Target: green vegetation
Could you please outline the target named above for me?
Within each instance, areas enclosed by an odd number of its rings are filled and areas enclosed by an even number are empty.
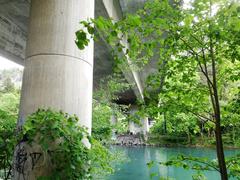
[[[207,178],[201,173],[204,171],[218,171],[219,173],[219,169],[218,164],[216,160],[209,160],[208,158],[204,158],[188,156],[180,154],[177,157],[171,158],[172,159],[166,162],[159,162],[160,165],[169,166],[181,167],[187,170],[190,169],[196,170],[198,174],[194,174],[192,178],[193,178],[193,180],[197,179],[201,180]],[[240,170],[239,166],[240,160],[240,155],[237,155],[237,156],[229,158],[226,159],[226,164],[228,168],[228,176],[231,177],[239,179],[240,175]],[[156,162],[151,161],[146,165],[150,168],[152,168],[155,163]],[[154,177],[155,175],[153,174],[152,176]]]
[[[19,90],[12,81],[12,79],[21,79],[15,77],[20,77],[21,75],[20,71],[16,69],[13,70],[5,70],[0,72],[0,80],[1,78],[0,85],[0,153],[0,177],[3,177],[5,180],[10,174],[10,169],[12,161],[13,153],[15,147],[17,143],[16,132],[16,126],[19,104]]]
[[[35,148],[40,144],[40,152],[44,159],[50,159],[51,172],[48,176],[49,179],[86,179],[90,177],[90,157],[88,148],[82,143],[84,138],[90,140],[85,129],[77,125],[78,119],[76,116],[69,116],[68,114],[61,112],[57,112],[49,110],[41,110],[41,109],[29,116],[26,121],[21,132],[21,136],[20,140],[30,146],[29,148]]]
[[[17,141],[15,134],[16,124],[16,116],[12,115],[7,112],[0,109],[0,152],[0,177],[3,177],[5,180],[8,176],[9,178],[9,169],[11,165],[14,148],[15,148]]]
[[[176,136],[180,134],[188,137],[189,144],[191,141],[191,136],[196,136],[203,135],[207,133],[215,132],[214,135],[217,154],[219,171],[223,180],[228,179],[226,164],[223,149],[223,141],[222,134],[228,134],[234,128],[233,139],[236,143],[236,138],[235,134],[238,127],[238,116],[235,109],[231,103],[238,107],[234,101],[238,102],[239,87],[240,33],[239,4],[233,1],[221,0],[216,1],[212,0],[193,0],[191,8],[184,9],[178,1],[171,1],[171,5],[167,0],[162,1],[154,0],[146,3],[143,9],[141,9],[134,14],[128,14],[122,21],[114,22],[109,19],[100,18],[88,21],[81,22],[86,28],[86,30],[79,30],[76,34],[76,43],[81,50],[89,41],[86,34],[88,33],[94,38],[105,38],[109,45],[113,47],[113,52],[118,63],[127,62],[129,57],[134,65],[140,68],[151,60],[158,60],[159,67],[157,72],[149,76],[145,93],[145,102],[142,103],[142,111],[147,115],[158,120],[160,115],[163,116],[163,128],[157,123],[158,127],[164,129],[164,133],[172,133]],[[159,132],[155,126],[155,132]],[[128,45],[124,44],[127,39]]]
[[[98,176],[104,173],[111,173],[113,170],[113,163],[116,159],[115,154],[112,153],[104,147],[100,143],[89,136],[86,130],[78,125],[78,118],[75,116],[71,116],[66,113],[49,110],[39,110],[28,117],[26,122],[21,133],[22,135],[20,139],[23,139],[31,148],[35,148],[40,145],[41,152],[44,157],[41,158],[45,159],[49,159],[51,168],[50,174],[44,178],[51,179],[91,179],[95,175],[94,172],[98,172]],[[87,143],[88,140],[91,144],[91,148],[90,149],[85,146],[83,142]]]
[[[6,112],[0,110],[1,124],[1,145],[0,168],[3,172],[2,176],[5,180],[9,178],[11,169],[13,152],[16,145],[18,142],[17,148],[21,146],[24,141],[26,149],[36,148],[40,158],[48,159],[51,166],[50,174],[41,177],[41,179],[62,179],[62,177],[69,179],[90,179],[94,177],[104,176],[114,172],[114,168],[117,163],[122,161],[124,157],[121,152],[112,152],[105,148],[101,143],[89,136],[86,130],[78,125],[78,118],[75,116],[71,116],[65,113],[48,110],[39,110],[35,113],[34,113],[28,117],[21,133],[16,134],[15,130],[16,126],[16,117],[12,116],[7,116]],[[90,150],[82,143],[88,141],[92,144]]]
[[[125,84],[120,86],[115,77],[114,81],[111,77],[108,77],[106,87],[110,89],[116,89],[107,92],[113,92],[113,94],[107,94],[112,97],[103,97],[102,94],[106,94],[102,87],[93,96],[99,100],[94,100],[93,113],[93,126],[92,137],[89,137],[87,131],[78,125],[78,118],[75,116],[71,116],[63,112],[58,112],[50,110],[45,110],[41,109],[29,116],[24,125],[22,131],[16,133],[16,127],[19,104],[19,91],[11,80],[13,78],[7,78],[9,83],[4,83],[7,81],[2,81],[0,96],[0,168],[0,178],[8,179],[10,175],[12,163],[12,159],[15,147],[20,147],[23,141],[27,146],[27,148],[37,148],[38,152],[40,151],[39,158],[48,159],[51,165],[51,173],[40,178],[41,179],[63,179],[94,179],[106,176],[114,172],[115,166],[126,159],[124,154],[122,152],[114,151],[110,151],[108,147],[104,147],[103,144],[107,144],[110,142],[112,135],[112,127],[119,131],[123,131],[123,126],[125,117],[122,113],[121,109],[115,103],[111,103],[111,98],[115,96],[116,100],[118,90],[124,88]],[[113,113],[119,120],[117,124],[112,125],[110,120]],[[82,143],[88,141],[92,144],[90,150]],[[14,73],[6,73],[10,77],[14,76]],[[4,73],[3,73],[1,78],[6,79]],[[100,98],[105,100],[99,102]]]
[[[134,14],[128,14],[121,20],[117,22],[101,17],[80,22],[85,27],[76,32],[76,44],[80,50],[89,44],[91,38],[97,39],[102,37],[112,48],[115,61],[115,74],[102,80],[94,94],[93,109],[93,118],[92,137],[89,136],[86,130],[78,125],[78,120],[77,116],[71,116],[66,113],[40,109],[28,117],[21,132],[16,133],[16,124],[19,102],[19,92],[16,88],[16,79],[11,76],[17,71],[1,71],[0,104],[0,176],[7,180],[10,174],[13,154],[15,146],[23,143],[28,148],[39,148],[42,158],[48,159],[51,167],[49,174],[41,175],[43,179],[95,179],[101,174],[105,175],[113,172],[115,162],[121,160],[121,154],[111,152],[106,148],[110,144],[113,133],[126,133],[129,119],[137,124],[140,117],[150,117],[156,121],[150,132],[148,143],[164,145],[187,145],[216,146],[217,161],[211,161],[207,159],[180,155],[169,161],[160,163],[161,165],[182,167],[186,169],[194,169],[200,171],[192,179],[205,179],[200,173],[205,170],[219,172],[222,180],[226,180],[230,177],[240,177],[239,157],[225,158],[223,147],[228,146],[240,147],[240,31],[240,4],[233,0],[192,0],[190,8],[183,8],[180,1],[156,0],[150,0],[145,3],[144,8],[140,9]],[[141,70],[151,61],[157,61],[157,70],[149,75],[145,83],[144,101],[138,103],[139,111],[129,118],[124,112],[128,110],[128,106],[119,105],[115,104],[119,99],[119,94],[132,87],[123,80],[120,70]],[[148,167],[152,166],[155,162],[149,162]],[[86,148],[89,141],[92,148]],[[116,119],[115,123],[111,119]]]
[[[119,93],[123,92],[131,87],[128,83],[124,82],[120,74],[115,73],[113,76],[109,76],[101,80],[98,90],[95,91],[93,95],[94,96],[93,109],[93,121],[92,134],[94,138],[107,144],[111,141],[112,136],[114,132],[121,133],[127,132],[128,127],[127,116],[123,112],[127,110],[128,106],[123,105],[119,105],[115,103],[119,98]]]

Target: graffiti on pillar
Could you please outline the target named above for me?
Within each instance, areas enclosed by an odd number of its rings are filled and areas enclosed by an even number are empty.
[[[24,174],[24,170],[25,164],[27,160],[28,156],[27,158],[27,151],[26,151],[24,146],[20,147],[17,149],[16,155],[15,166],[17,172],[21,174]]]
[[[42,153],[36,152],[32,152],[34,153],[30,153],[30,155],[32,163],[32,170],[33,170],[35,166],[41,157],[42,155]]]
[[[25,143],[23,142],[17,145],[17,146],[15,154],[15,158],[13,166],[17,173],[17,175],[15,174],[12,176],[22,176],[24,180],[25,179],[29,179],[27,178],[30,172],[34,170],[34,169],[38,163],[43,154],[42,152],[32,152],[33,149]]]

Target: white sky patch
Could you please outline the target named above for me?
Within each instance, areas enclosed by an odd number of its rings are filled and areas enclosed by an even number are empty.
[[[193,0],[183,0],[183,9],[188,9],[192,8],[191,4]]]
[[[6,69],[10,69],[15,68],[23,69],[24,67],[13,62],[1,56],[0,57],[0,70]]]
[[[183,9],[185,9],[185,10],[193,8],[191,4],[195,1],[193,0],[183,0]],[[212,12],[211,16],[215,16],[219,8],[218,4],[213,4],[212,7],[211,12],[212,10]]]
[[[212,8],[210,9],[212,9],[212,13],[211,16],[215,16],[217,14],[219,7],[217,4],[213,4]]]

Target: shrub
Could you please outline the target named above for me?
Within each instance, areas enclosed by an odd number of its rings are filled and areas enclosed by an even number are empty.
[[[90,167],[89,150],[83,143],[83,139],[86,138],[90,141],[90,139],[87,134],[86,130],[78,125],[78,118],[75,116],[71,116],[66,113],[53,111],[49,109],[48,110],[40,109],[28,117],[23,127],[22,134],[22,138],[28,145],[32,146],[40,145],[43,152],[42,153],[46,158],[50,159],[52,170],[50,177],[56,179],[79,179],[90,178]]]
[[[79,126],[78,122],[79,120],[76,116],[72,116],[66,113],[62,112],[53,111],[49,109],[45,110],[44,109],[40,109],[28,117],[23,127],[23,130],[21,134],[21,138],[29,145],[33,147],[40,144],[44,156],[49,156],[44,159],[50,159],[50,165],[52,169],[51,174],[48,175],[48,177],[41,177],[41,179],[92,179],[94,175],[95,177],[100,176],[114,172],[113,165],[115,160],[119,161],[118,160],[114,153],[111,152],[106,148],[98,141],[90,137],[87,132],[85,128]],[[91,147],[90,149],[85,146],[83,142],[86,142],[87,139],[91,143]]]
[[[2,169],[3,174],[0,174],[0,180],[1,178],[1,177],[5,179],[10,175],[9,172],[12,158],[15,145],[17,141],[16,137],[15,136],[16,118],[15,116],[10,114],[7,112],[0,109],[0,172]]]

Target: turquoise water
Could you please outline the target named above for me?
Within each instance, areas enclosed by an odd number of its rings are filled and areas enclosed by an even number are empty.
[[[169,177],[176,180],[192,180],[192,175],[197,173],[192,170],[185,170],[181,168],[160,166],[161,165],[156,165],[150,170],[146,164],[151,161],[167,161],[173,156],[180,154],[190,155],[200,157],[207,157],[212,159],[216,159],[216,154],[214,149],[202,148],[173,148],[151,147],[122,147],[118,146],[116,147],[112,147],[119,150],[123,150],[127,155],[129,157],[129,161],[117,166],[117,171],[107,179],[109,180],[146,180],[150,179],[150,174],[153,172],[158,174],[158,177],[152,178],[157,180],[161,177]],[[219,172],[207,171],[204,174],[208,180],[220,180]],[[231,156],[235,155],[240,152],[240,150],[226,150],[225,153],[226,156]]]

